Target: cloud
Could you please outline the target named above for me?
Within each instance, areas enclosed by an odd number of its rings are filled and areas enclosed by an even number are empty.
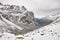
[[[33,12],[36,14],[34,15],[40,17],[41,15],[45,15],[50,12],[47,12],[48,11],[57,10],[55,9],[60,9],[60,0],[1,0],[2,3],[6,4],[10,4],[21,5],[19,6],[23,5],[29,10],[33,11]],[[45,11],[46,11],[46,12],[45,12]],[[38,15],[39,15],[39,16],[38,16]]]
[[[31,7],[32,9],[37,8],[42,9],[40,10],[45,9],[52,9],[59,8],[60,6],[60,0],[4,0],[6,1],[2,0],[3,3],[10,4],[16,4],[21,5],[21,4],[26,6],[27,7]]]

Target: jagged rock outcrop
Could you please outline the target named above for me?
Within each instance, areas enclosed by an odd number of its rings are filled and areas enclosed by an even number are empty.
[[[12,31],[10,32],[12,33],[16,33],[14,34],[19,33],[23,32],[21,31],[24,30],[22,31],[27,30],[25,31],[29,30],[33,30],[35,28],[37,28],[35,27],[39,24],[34,20],[34,15],[32,11],[28,11],[24,6],[19,7],[21,6],[11,5],[7,5],[9,4],[5,5],[0,5],[0,19],[3,23],[1,24],[5,23],[4,24],[3,28],[7,27],[6,28],[6,30]],[[7,32],[9,31],[5,31]],[[4,26],[5,26],[6,27],[4,27]]]

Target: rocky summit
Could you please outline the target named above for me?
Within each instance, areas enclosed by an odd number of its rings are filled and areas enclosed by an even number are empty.
[[[21,6],[21,7],[17,5],[12,5],[4,4],[0,3],[0,22],[1,20],[0,24],[1,22],[0,26],[0,30],[2,28],[3,31],[6,32],[14,33],[15,34],[23,32],[23,34],[25,29],[26,31],[25,32],[29,30],[29,31],[35,29],[33,28],[37,28],[33,26],[37,26],[38,24],[34,19],[34,13],[32,11],[28,11],[24,6]],[[1,30],[1,32],[2,32],[2,31]]]

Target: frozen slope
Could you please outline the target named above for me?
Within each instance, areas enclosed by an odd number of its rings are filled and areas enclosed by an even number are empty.
[[[13,40],[11,39],[16,40],[18,40],[16,39],[21,40],[19,39],[23,40],[21,39],[26,40],[60,40],[60,14],[56,15],[58,14],[55,14],[51,15],[47,16],[49,17],[45,17],[45,18],[50,20],[51,19],[54,21],[50,24],[43,27],[30,32],[22,35],[21,34],[16,36],[17,35],[12,35],[9,33],[3,33],[2,37],[1,34],[0,35],[1,36],[0,39],[1,40]],[[1,22],[3,23],[2,20]],[[2,24],[1,23],[1,25],[2,25]],[[19,37],[18,38],[18,36],[19,36]]]
[[[24,35],[24,40],[60,40],[60,21],[59,23],[53,24],[48,25],[42,28],[40,28],[31,32]]]
[[[55,19],[53,19],[54,21],[51,24],[48,25],[38,29],[31,32],[30,32],[24,35],[24,39],[23,40],[60,40],[60,21],[59,20],[60,20],[60,17],[58,15],[57,16],[55,15],[56,16]],[[54,18],[54,16],[52,16]],[[58,18],[57,17],[58,17]],[[59,20],[58,20],[59,19]],[[59,22],[58,22],[59,21]]]
[[[58,22],[57,21],[58,20],[54,20],[52,23],[48,25],[43,27],[30,32],[22,35],[13,36],[15,35],[10,35],[10,33],[2,33],[5,34],[1,37],[0,38],[2,40],[12,40],[10,39],[17,40],[60,40],[60,22]],[[56,21],[55,23],[54,21],[55,21]],[[59,19],[59,18],[58,17],[58,19]],[[16,37],[17,37],[17,38],[16,39]]]

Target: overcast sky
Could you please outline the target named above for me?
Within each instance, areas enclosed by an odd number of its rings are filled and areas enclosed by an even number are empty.
[[[54,10],[56,10],[56,8],[59,12],[60,6],[60,0],[0,0],[0,2],[4,3],[5,4],[10,4],[21,5],[19,6],[23,5],[29,10],[33,11],[35,15],[35,17],[45,16],[46,15],[50,13],[49,11]]]

